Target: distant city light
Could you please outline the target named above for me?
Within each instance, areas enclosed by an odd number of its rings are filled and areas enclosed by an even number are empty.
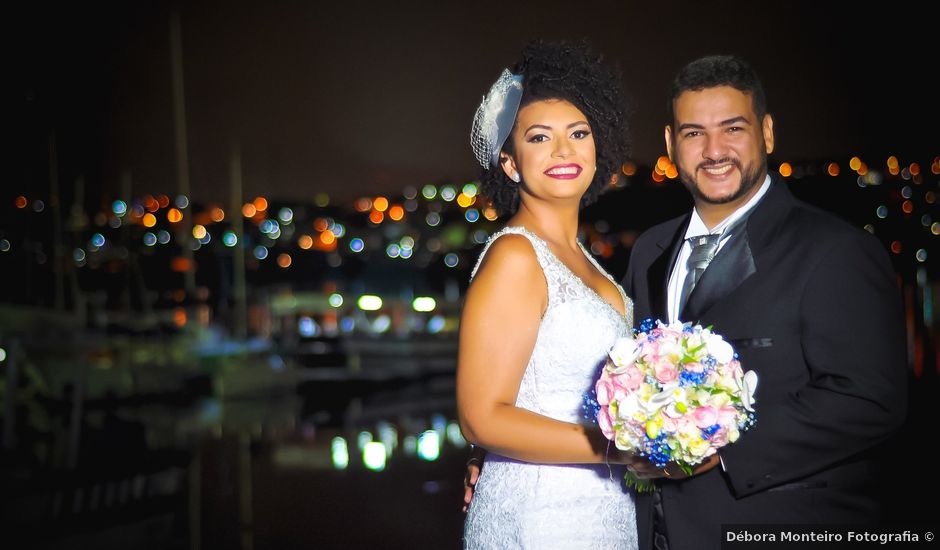
[[[258,211],[254,204],[250,203],[245,203],[242,208],[242,215],[247,218],[251,218],[255,216]]]
[[[882,205],[883,206],[879,206],[876,210],[876,213],[877,217],[881,219],[885,219],[886,218],[888,214],[888,210],[886,206]]]
[[[146,232],[143,236],[143,241],[144,245],[150,247],[154,246],[157,242],[157,237],[154,233],[150,232]]]
[[[94,246],[99,248],[105,245],[106,240],[104,236],[100,233],[96,233],[91,236],[90,243]]]
[[[444,258],[444,262],[447,267],[453,268],[457,266],[459,262],[459,259],[456,253],[447,253]]]
[[[4,362],[5,361],[7,357],[7,353],[5,349],[1,347],[0,348],[0,362]]]
[[[265,234],[271,234],[279,231],[280,228],[278,223],[274,220],[270,219],[263,221],[259,227],[260,231]]]
[[[350,240],[349,247],[352,252],[357,253],[361,252],[364,248],[364,241],[360,238],[357,237]]]
[[[455,199],[457,194],[454,188],[450,185],[446,185],[440,190],[441,198],[446,201],[449,202]]]
[[[165,230],[160,230],[157,235],[159,243],[164,245],[169,243],[171,239],[171,236],[169,232]]]
[[[238,239],[235,233],[230,231],[228,231],[223,234],[222,240],[223,244],[227,247],[234,247],[238,243]]]
[[[351,333],[355,328],[355,320],[351,317],[344,317],[339,323],[341,331],[345,333]]]
[[[418,437],[417,446],[417,451],[418,457],[426,461],[433,461],[438,459],[440,455],[440,438],[437,432],[432,430],[427,430]]]
[[[371,295],[363,295],[358,298],[357,304],[360,309],[366,311],[376,311],[382,308],[383,302],[379,296]]]
[[[344,225],[339,223],[335,223],[333,229],[332,227],[332,232],[336,238],[341,238],[345,235],[346,229]]]
[[[404,210],[402,206],[398,205],[394,205],[389,208],[388,213],[389,218],[394,221],[399,221],[403,219],[404,215]]]
[[[269,252],[267,248],[263,245],[259,245],[254,248],[253,253],[256,259],[263,260],[267,257]]]
[[[411,248],[402,248],[399,253],[399,258],[404,259],[408,259],[412,257],[413,253],[413,249]]]
[[[303,316],[298,321],[298,331],[301,336],[309,338],[318,336],[320,332],[320,327],[311,317]]]
[[[388,257],[393,258],[397,258],[399,255],[401,249],[399,245],[394,243],[388,245],[386,249],[386,253]]]
[[[436,307],[436,302],[434,298],[430,297],[423,296],[419,296],[414,299],[412,303],[413,309],[418,312],[428,312],[433,311]]]
[[[178,195],[175,199],[174,203],[178,209],[186,209],[189,205],[189,199],[184,195]]]
[[[458,422],[452,422],[447,423],[446,432],[446,440],[456,447],[461,448],[466,447],[466,441],[462,435]]]
[[[382,442],[372,441],[365,445],[363,452],[363,463],[369,470],[376,471],[381,471],[385,469],[387,456],[385,446]]]
[[[143,225],[148,228],[156,226],[157,220],[153,213],[147,213],[143,216],[142,221]]]
[[[381,212],[385,212],[389,206],[389,202],[387,198],[380,196],[373,199],[373,206],[374,210]]]
[[[476,196],[478,192],[477,186],[473,183],[469,183],[464,185],[462,189],[462,193],[467,196],[472,198]]]
[[[437,194],[437,188],[432,185],[425,185],[421,191],[423,197],[428,200],[431,200],[435,198]]]
[[[253,204],[256,210],[260,212],[266,211],[268,207],[268,202],[266,198],[259,196],[254,199]]]
[[[431,212],[426,215],[425,221],[426,220],[427,225],[434,227],[440,224],[441,220],[441,215],[436,212]]]
[[[127,204],[122,200],[115,200],[112,204],[112,211],[115,215],[120,217],[125,215],[127,211]]]
[[[75,262],[82,262],[86,259],[86,254],[84,250],[80,248],[76,248],[73,252],[73,258]]]
[[[201,239],[205,237],[207,233],[206,229],[203,225],[197,224],[193,226],[192,233],[193,237],[197,239]]]
[[[924,249],[918,249],[915,255],[916,260],[921,263],[926,262],[927,257],[927,251]]]
[[[213,207],[210,213],[210,217],[212,221],[218,223],[223,221],[225,216],[224,211],[219,207]]]
[[[373,321],[372,326],[373,331],[380,334],[386,332],[390,328],[391,324],[391,320],[389,316],[384,314],[380,315]]]
[[[332,307],[337,308],[343,305],[344,301],[343,296],[338,293],[333,293],[328,297],[328,302]]]
[[[436,315],[427,321],[427,329],[429,333],[434,334],[440,333],[442,331],[446,324],[445,318],[441,315]]]
[[[0,239],[0,252],[7,252],[11,250],[11,243],[6,239]]]
[[[282,268],[287,268],[291,266],[292,262],[292,258],[290,254],[284,253],[280,253],[277,258],[277,264]]]
[[[167,220],[172,223],[177,223],[181,221],[183,216],[181,211],[176,208],[172,208],[167,211]]]
[[[362,431],[357,434],[357,448],[362,451],[368,443],[374,440],[372,432],[367,431]]]
[[[399,243],[402,248],[413,248],[415,244],[414,239],[410,236],[406,235],[400,239]]]
[[[341,437],[334,437],[331,442],[331,455],[333,466],[337,469],[343,470],[347,468],[349,463],[349,455],[347,441]]]
[[[468,222],[473,223],[479,220],[480,216],[479,211],[473,208],[471,208],[465,211],[465,218]]]

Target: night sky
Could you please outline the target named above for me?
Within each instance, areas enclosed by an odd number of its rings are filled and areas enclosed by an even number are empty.
[[[764,81],[777,132],[776,161],[814,159],[846,161],[853,153],[874,164],[895,153],[904,162],[926,162],[939,152],[937,92],[925,82],[937,76],[937,8],[913,7],[914,2],[891,2],[861,13],[850,3],[834,8],[827,2],[555,2],[295,2],[190,2],[180,5],[192,195],[199,201],[228,201],[228,152],[237,141],[243,153],[245,194],[308,201],[323,190],[340,200],[364,194],[397,193],[406,186],[475,179],[478,171],[467,141],[472,115],[484,91],[531,38],[584,38],[620,67],[636,108],[630,129],[637,163],[649,165],[663,152],[662,125],[666,121],[665,94],[670,75],[685,62],[708,53],[737,53],[752,62]],[[169,2],[117,2],[67,7],[39,2],[6,15],[12,65],[12,162],[3,183],[4,196],[48,194],[47,135],[54,128],[62,186],[67,196],[75,177],[84,176],[87,202],[120,191],[122,178],[133,194],[176,192],[169,40]]]

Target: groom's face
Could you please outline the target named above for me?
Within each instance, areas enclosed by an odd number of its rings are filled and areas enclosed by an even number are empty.
[[[758,121],[750,95],[729,86],[719,86],[696,91],[685,91],[673,102],[674,124],[666,127],[666,142],[670,157],[677,166],[680,178],[692,194],[697,205],[722,205],[737,206],[745,203],[757,190],[766,175],[767,154],[773,150],[772,118],[768,114]]]

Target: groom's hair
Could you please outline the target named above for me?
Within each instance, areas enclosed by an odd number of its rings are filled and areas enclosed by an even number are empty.
[[[684,91],[697,91],[722,86],[730,86],[750,96],[752,101],[752,108],[757,116],[757,120],[761,121],[767,112],[766,99],[760,79],[748,63],[741,58],[731,55],[713,55],[700,58],[689,63],[680,69],[672,81],[669,100],[667,107],[670,119],[674,118],[674,102]]]

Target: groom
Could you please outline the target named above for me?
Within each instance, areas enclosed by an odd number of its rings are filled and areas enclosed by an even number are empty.
[[[882,246],[869,234],[795,199],[780,178],[767,172],[767,156],[774,148],[773,118],[768,114],[761,83],[746,62],[732,56],[712,56],[693,61],[679,71],[671,87],[672,124],[664,129],[667,149],[695,203],[693,212],[651,228],[636,241],[622,286],[634,298],[636,322],[648,318],[709,324],[735,346],[745,370],[758,372],[757,424],[688,477],[673,465],[665,471],[641,467],[638,475],[661,479],[655,492],[637,495],[640,548],[719,549],[723,527],[750,524],[876,524],[880,512],[873,485],[880,483],[871,456],[876,446],[894,433],[904,420],[906,397],[906,361],[901,311],[895,276]]]

